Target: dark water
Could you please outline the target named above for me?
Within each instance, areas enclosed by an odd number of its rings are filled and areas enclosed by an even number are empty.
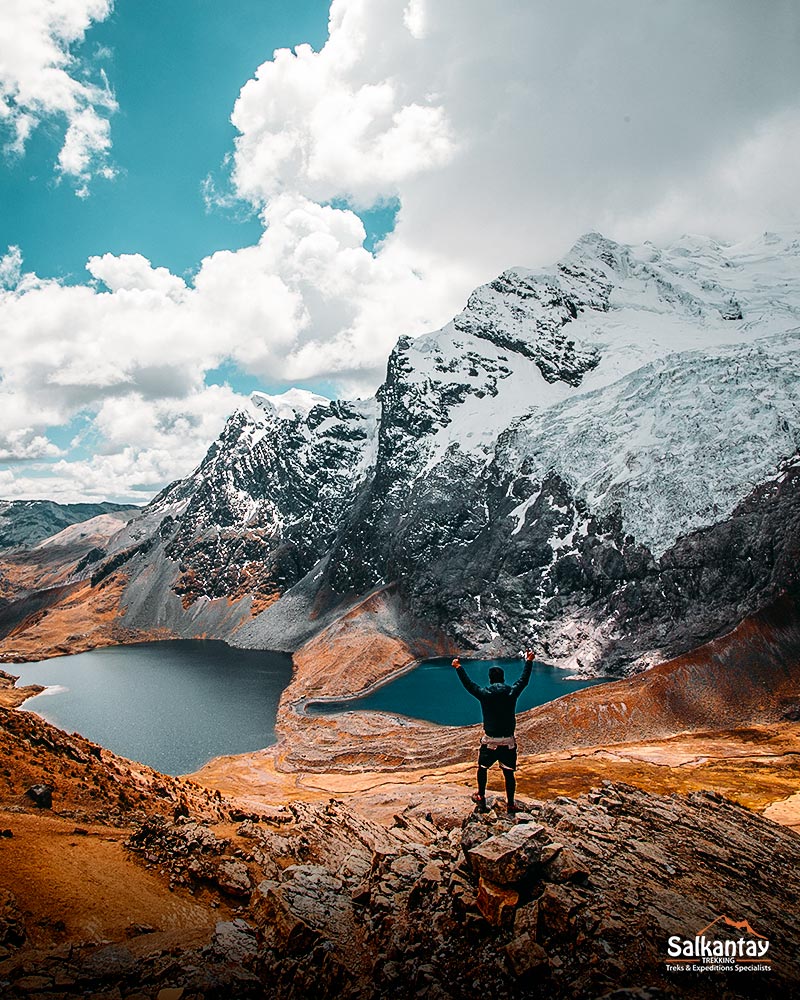
[[[167,774],[177,775],[193,771],[217,755],[251,752],[276,742],[274,728],[280,695],[291,679],[291,658],[287,654],[236,649],[216,640],[174,640],[106,648],[72,656],[13,666],[21,685],[34,683],[54,686],[53,690],[26,701],[24,706],[64,730],[77,732],[127,758],[143,762]]]
[[[308,714],[327,714],[355,710],[374,710],[404,715],[444,725],[466,725],[481,722],[480,704],[462,687],[449,660],[437,659],[423,662],[416,668],[361,698],[345,701],[308,703]],[[518,710],[522,711],[546,703],[566,694],[603,681],[599,679],[568,680],[569,672],[536,661],[529,685],[522,693],[517,704]],[[481,686],[488,684],[488,668],[496,665],[504,668],[507,683],[512,683],[521,675],[523,664],[521,659],[462,661],[469,677]]]

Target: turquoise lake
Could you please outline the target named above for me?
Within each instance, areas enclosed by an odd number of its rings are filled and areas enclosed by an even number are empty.
[[[360,698],[341,701],[309,702],[306,707],[307,714],[328,714],[357,710],[374,710],[409,716],[444,725],[469,725],[481,721],[480,704],[463,687],[455,674],[451,658],[424,661],[419,666]],[[530,682],[517,701],[518,711],[524,711],[585,687],[604,682],[604,679],[569,679],[569,672],[544,663],[535,662]],[[488,667],[497,666],[504,668],[507,682],[511,684],[520,676],[523,666],[522,658],[485,660],[463,660],[463,667],[471,679],[481,686],[488,684]]]
[[[13,665],[13,673],[20,675],[19,685],[35,683],[50,686],[50,690],[25,702],[23,706],[64,730],[79,733],[121,755],[172,775],[192,772],[217,755],[255,751],[276,742],[274,727],[280,695],[291,679],[291,658],[288,654],[237,649],[214,640],[175,640],[113,647],[31,663]]]

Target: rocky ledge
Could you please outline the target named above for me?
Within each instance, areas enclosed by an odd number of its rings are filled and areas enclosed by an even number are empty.
[[[218,887],[242,903],[234,919],[219,921],[207,939],[165,942],[141,927],[132,940],[43,952],[20,948],[26,931],[13,899],[4,899],[3,942],[17,953],[0,966],[7,995],[190,998],[429,997],[439,1000],[479,995],[495,998],[706,997],[761,997],[767,976],[772,996],[791,989],[800,976],[796,947],[800,926],[796,902],[800,884],[800,837],[712,793],[662,797],[609,781],[584,796],[526,803],[524,812],[511,816],[495,806],[486,814],[458,812],[434,792],[422,794],[385,824],[378,824],[339,801],[293,804],[250,816],[225,838],[208,823],[184,816],[148,819],[126,841],[130,855],[176,885],[200,885],[212,868]],[[692,938],[716,919],[719,928],[737,924],[727,939],[770,940],[771,972],[672,973],[666,969],[668,937]]]

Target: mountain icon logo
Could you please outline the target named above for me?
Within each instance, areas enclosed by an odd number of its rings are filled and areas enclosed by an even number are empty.
[[[726,914],[720,914],[710,923],[697,933],[697,937],[702,937],[713,927],[721,921],[727,926],[737,930],[745,931],[749,935],[760,938],[763,940],[767,940],[766,936],[759,933],[753,929],[748,920],[737,921],[731,918]]]

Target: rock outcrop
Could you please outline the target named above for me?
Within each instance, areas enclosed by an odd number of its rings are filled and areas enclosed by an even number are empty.
[[[258,998],[432,996],[444,1000],[481,994],[493,997],[601,998],[622,987],[639,996],[747,997],[792,990],[800,978],[796,943],[800,927],[795,901],[800,885],[800,842],[796,835],[710,793],[666,797],[609,782],[585,796],[527,803],[525,813],[457,816],[437,808],[435,795],[396,814],[390,825],[376,824],[339,801],[291,804],[281,813],[245,820],[232,836],[238,859],[219,861],[230,844],[205,825],[188,819],[150,821],[133,833],[128,847],[171,884],[208,882],[210,868],[222,893],[234,891],[245,904],[234,919],[218,922],[210,939],[194,947],[148,948],[147,930],[131,941],[45,953],[26,951],[14,901],[5,901],[4,938],[14,953],[0,968],[9,997],[38,991],[70,996],[88,989],[103,997],[134,992],[154,996],[163,987],[183,989],[186,996]],[[669,938],[690,939],[704,933],[710,941],[769,942],[760,972],[742,962],[727,972],[677,971],[667,952]]]

